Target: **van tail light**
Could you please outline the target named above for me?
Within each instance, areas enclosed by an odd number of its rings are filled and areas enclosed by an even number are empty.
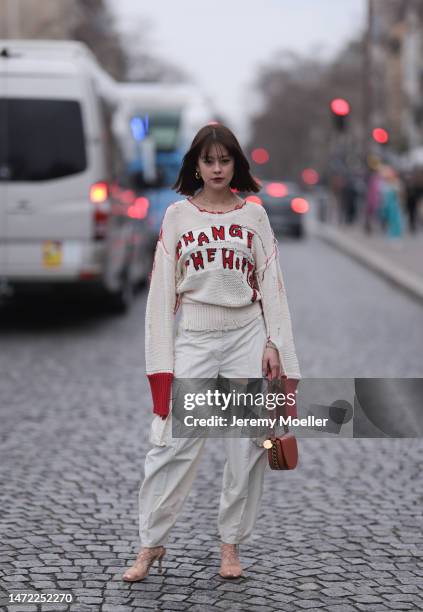
[[[144,219],[147,215],[149,207],[149,202],[148,198],[144,197],[137,197],[132,205],[128,209],[127,213],[128,217],[136,219]]]
[[[93,213],[94,229],[94,239],[101,240],[105,238],[107,233],[107,227],[111,210],[111,206],[109,198],[110,194],[108,183],[103,181],[100,181],[93,184],[90,189],[90,200],[94,207]]]

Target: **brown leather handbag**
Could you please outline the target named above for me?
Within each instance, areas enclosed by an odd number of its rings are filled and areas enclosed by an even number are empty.
[[[264,447],[268,449],[268,460],[270,468],[274,470],[284,470],[293,469],[297,466],[298,460],[298,450],[297,441],[295,435],[289,432],[289,429],[287,425],[283,425],[285,432],[282,436],[276,436],[274,426],[268,438],[264,443]],[[283,386],[286,382],[286,376],[280,381],[278,381],[278,384]],[[284,416],[287,414],[287,410],[283,410]]]
[[[276,470],[282,470],[293,469],[297,466],[298,460],[298,449],[296,436],[288,431],[288,427],[284,424],[285,434],[281,436],[276,436],[273,427],[273,434],[265,441],[271,443],[271,446],[268,450],[268,460],[270,468]]]

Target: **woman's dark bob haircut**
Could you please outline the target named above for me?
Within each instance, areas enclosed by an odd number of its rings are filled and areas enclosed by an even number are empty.
[[[223,125],[218,123],[213,123],[205,126],[199,130],[194,139],[189,150],[184,156],[181,168],[177,179],[175,183],[172,187],[178,193],[185,195],[194,195],[197,190],[203,185],[203,180],[195,177],[198,160],[201,154],[208,155],[212,145],[223,145],[234,160],[234,174],[231,182],[230,187],[241,192],[256,192],[260,191],[260,186],[254,179],[250,173],[250,166],[235,136],[230,129]]]

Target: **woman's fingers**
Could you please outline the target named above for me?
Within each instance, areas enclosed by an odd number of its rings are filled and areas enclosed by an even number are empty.
[[[264,353],[262,361],[262,373],[263,377],[266,377],[268,372],[268,360]]]
[[[271,368],[272,376],[272,380],[273,380],[279,377],[280,371],[279,363],[275,363],[277,364],[272,364]]]
[[[273,380],[280,376],[280,367],[279,358],[277,352],[273,349],[266,349],[263,356],[262,364],[262,368],[263,376],[268,378],[268,380]]]

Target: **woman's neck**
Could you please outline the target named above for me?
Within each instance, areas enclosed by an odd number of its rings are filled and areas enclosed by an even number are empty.
[[[211,192],[205,189],[203,189],[195,195],[196,201],[215,207],[229,206],[235,204],[240,200],[233,193],[230,189],[227,190],[221,193]]]

